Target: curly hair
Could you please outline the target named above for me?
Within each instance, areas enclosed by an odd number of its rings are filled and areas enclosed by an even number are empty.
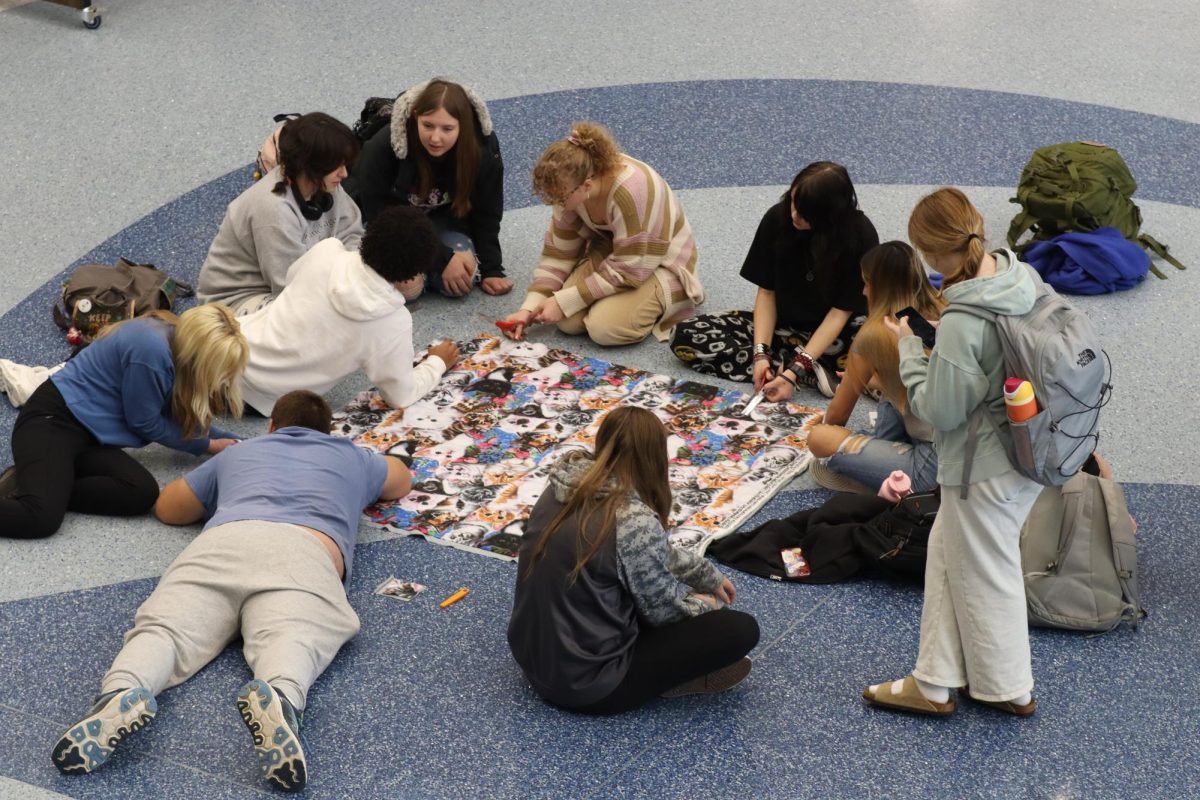
[[[439,251],[439,240],[432,224],[421,209],[405,205],[395,205],[382,210],[366,230],[360,245],[360,254],[364,263],[390,283],[408,280],[432,268]]]
[[[621,153],[617,143],[609,130],[599,123],[583,121],[574,123],[568,136],[564,139],[553,142],[545,150],[533,170],[533,192],[550,205],[566,184],[578,185],[589,178],[605,176],[615,172],[619,166]]]

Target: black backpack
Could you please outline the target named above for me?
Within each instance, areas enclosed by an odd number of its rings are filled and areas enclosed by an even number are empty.
[[[366,100],[358,119],[352,127],[353,132],[363,142],[369,141],[380,129],[390,124],[393,105],[395,98],[371,97]]]

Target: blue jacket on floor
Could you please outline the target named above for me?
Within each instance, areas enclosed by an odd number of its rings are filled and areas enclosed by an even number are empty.
[[[1034,242],[1023,252],[1023,259],[1034,267],[1048,284],[1063,293],[1089,295],[1115,292],[1131,288],[1143,280],[1149,270],[1150,258],[1143,248],[1127,239],[1115,228],[1104,227],[1090,232],[1073,232],[1060,235],[1050,240]]]

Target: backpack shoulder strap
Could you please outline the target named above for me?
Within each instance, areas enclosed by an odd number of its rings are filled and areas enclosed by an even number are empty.
[[[1140,606],[1136,567],[1136,544],[1134,524],[1128,510],[1123,491],[1117,483],[1094,477],[1106,507],[1114,564],[1127,608],[1123,616],[1135,629],[1139,619],[1147,613]]]
[[[1151,251],[1166,261],[1179,270],[1184,270],[1187,268],[1173,256],[1170,254],[1167,246],[1162,244],[1148,234],[1142,233],[1137,237],[1136,242],[1146,249]],[[1151,262],[1150,269],[1161,279],[1166,279],[1166,276]]]
[[[1007,236],[1007,240],[1010,248],[1016,249],[1018,246],[1017,242],[1023,235],[1033,227],[1037,219],[1022,206],[1022,210],[1015,215],[1010,225]],[[1020,202],[1019,198],[1012,198],[1010,202]]]

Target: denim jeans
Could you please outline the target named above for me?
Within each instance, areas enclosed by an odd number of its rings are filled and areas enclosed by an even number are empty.
[[[478,285],[481,280],[481,274],[478,268],[478,258],[474,248],[473,242],[466,234],[450,229],[439,230],[439,237],[441,242],[456,252],[470,252],[477,262],[477,266],[473,278],[473,284]],[[434,291],[444,296],[453,297],[458,296],[448,294],[444,286],[442,275],[445,265],[441,265],[428,272],[425,284],[425,291]]]
[[[855,480],[872,489],[878,489],[884,480],[895,470],[903,470],[912,479],[912,489],[917,492],[931,490],[937,486],[937,458],[931,442],[915,441],[908,436],[902,416],[891,402],[882,399],[878,404],[877,419],[874,434],[856,433],[847,437],[826,463],[830,469]]]

